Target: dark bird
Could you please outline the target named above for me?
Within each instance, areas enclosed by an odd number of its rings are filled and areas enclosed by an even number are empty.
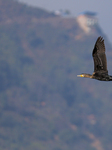
[[[83,73],[80,75],[76,75],[79,77],[83,77],[95,79],[103,81],[112,81],[112,76],[108,75],[107,64],[107,62],[105,52],[105,47],[104,40],[101,36],[99,37],[98,38],[95,44],[92,54],[94,62],[94,71],[92,75]]]

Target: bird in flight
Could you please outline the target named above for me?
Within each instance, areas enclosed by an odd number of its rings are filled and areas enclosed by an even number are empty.
[[[98,38],[95,44],[92,54],[94,62],[94,71],[92,75],[83,73],[80,75],[76,75],[79,77],[83,77],[95,79],[102,81],[112,81],[112,76],[108,75],[107,64],[107,62],[105,52],[105,47],[104,40],[101,36],[99,37]]]

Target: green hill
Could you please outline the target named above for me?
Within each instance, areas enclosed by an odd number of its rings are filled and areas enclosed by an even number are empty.
[[[87,79],[77,78],[77,74],[84,72],[93,73],[93,62],[91,54],[95,41],[99,35],[104,36],[107,49],[106,53],[108,58],[108,68],[111,74],[112,54],[111,47],[106,36],[102,32],[99,25],[94,27],[95,33],[91,35],[82,34],[82,31],[77,23],[76,18],[66,18],[58,17],[53,14],[41,9],[30,7],[12,0],[0,0],[0,80],[0,149],[7,150],[61,150],[76,150],[80,149],[87,150],[111,150],[112,145],[111,140],[112,142],[112,104],[111,99],[112,95],[111,88],[111,82],[103,82]]]

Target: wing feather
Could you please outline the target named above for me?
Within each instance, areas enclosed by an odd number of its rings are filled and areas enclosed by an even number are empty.
[[[107,66],[107,62],[105,52],[105,47],[104,40],[101,36],[99,37],[98,38],[95,44],[92,55],[93,56],[94,64],[94,73],[107,73],[108,74]]]

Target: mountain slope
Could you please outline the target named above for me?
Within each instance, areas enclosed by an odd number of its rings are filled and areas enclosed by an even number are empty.
[[[65,18],[57,17],[52,14],[37,8],[33,8],[11,0],[0,0],[1,19],[0,26],[0,95],[0,110],[1,114],[0,129],[0,148],[6,150],[27,150],[25,149],[32,150],[67,150],[82,149],[86,150],[103,149],[111,150],[111,127],[112,121],[111,116],[112,112],[111,105],[111,83],[101,82],[93,80],[77,78],[76,75],[82,72],[93,72],[93,62],[91,54],[96,38],[100,35],[104,36],[107,49],[108,65],[111,69],[111,47],[107,39],[103,33],[98,31],[99,26],[95,27],[95,35],[85,35],[79,27],[75,18]]]

